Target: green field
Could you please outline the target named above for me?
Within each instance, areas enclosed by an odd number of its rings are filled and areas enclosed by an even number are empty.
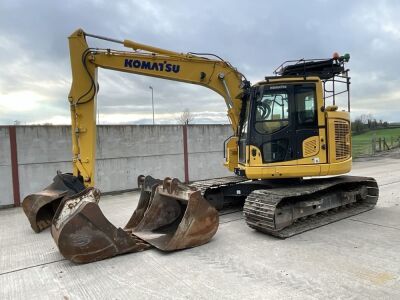
[[[369,131],[361,134],[355,135],[353,133],[352,137],[353,157],[357,157],[361,156],[370,155],[372,154],[372,139],[375,133],[377,142],[380,137],[381,139],[385,138],[388,145],[390,146],[392,137],[395,145],[398,145],[398,140],[400,137],[400,128],[389,128],[387,129],[381,129]],[[378,149],[378,144],[375,148]]]

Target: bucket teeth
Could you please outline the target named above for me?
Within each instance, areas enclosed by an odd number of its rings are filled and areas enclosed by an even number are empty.
[[[147,176],[139,176],[138,181],[141,192],[138,205],[124,229],[116,227],[108,221],[99,208],[100,191],[94,188],[89,188],[79,193],[69,197],[65,197],[61,202],[54,217],[52,224],[52,235],[62,255],[73,262],[80,263],[92,262],[128,252],[138,252],[148,249],[152,246],[164,251],[169,251],[202,245],[210,240],[217,230],[218,226],[218,213],[201,195],[199,191],[182,184],[179,180],[167,178],[163,181]]]

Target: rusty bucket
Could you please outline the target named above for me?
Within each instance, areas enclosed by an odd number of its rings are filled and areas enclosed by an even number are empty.
[[[162,184],[156,185],[152,187],[150,203],[142,219],[136,227],[132,228],[132,233],[159,249],[165,251],[170,251],[198,246],[207,243],[214,235],[218,229],[219,219],[218,213],[215,208],[208,203],[197,189],[183,184],[177,179],[165,178]]]
[[[120,254],[128,252],[138,252],[150,248],[148,244],[120,228],[117,228],[107,220],[99,208],[98,203],[100,196],[100,190],[93,188],[88,188],[80,193],[64,199],[61,203],[53,219],[51,231],[53,238],[57,245],[62,255],[66,258],[77,263],[85,263],[100,260]]]
[[[53,183],[48,186],[44,190],[37,193],[31,194],[25,197],[22,204],[23,209],[30,223],[33,230],[38,233],[46,228],[51,226],[51,222],[56,211],[63,197],[73,195],[85,189],[83,183],[76,177],[68,173],[58,173],[53,179]]]
[[[148,249],[152,246],[164,251],[169,251],[202,245],[210,240],[217,230],[218,226],[218,213],[200,194],[200,192],[181,183],[176,179],[167,178],[163,181],[148,177],[141,176],[137,179],[141,188],[141,193],[138,205],[124,229],[116,227],[108,221],[99,208],[98,203],[100,196],[99,189],[89,188],[76,195],[63,199],[54,217],[52,224],[52,235],[62,255],[66,258],[77,263],[86,263],[103,259],[128,252],[138,252]]]
[[[149,176],[140,175],[137,180],[138,186],[141,190],[141,193],[139,199],[137,207],[125,227],[127,230],[131,230],[137,226],[143,218],[144,215],[150,204],[150,200],[152,199],[152,187],[158,185],[162,183],[162,181]]]

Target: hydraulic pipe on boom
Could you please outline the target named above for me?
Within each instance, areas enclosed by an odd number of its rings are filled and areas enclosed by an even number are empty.
[[[97,67],[136,74],[201,85],[213,90],[222,96],[226,102],[228,114],[233,131],[237,136],[243,89],[250,84],[244,80],[244,76],[226,61],[206,58],[191,54],[184,54],[138,43],[128,40],[121,41],[85,33],[80,28],[69,37],[73,81],[69,97],[71,108],[71,121],[74,134],[72,139],[73,149],[73,175],[82,176],[85,187],[94,186],[95,158],[94,146],[96,141],[95,124],[96,98],[98,86],[97,79]],[[137,52],[129,52],[106,49],[97,49],[89,48],[86,42],[85,36],[111,41],[122,44],[126,47],[133,49]]]

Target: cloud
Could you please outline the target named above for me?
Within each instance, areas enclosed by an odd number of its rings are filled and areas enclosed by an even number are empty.
[[[398,56],[400,52],[400,4],[393,1],[312,1],[306,5],[299,1],[270,1],[234,2],[223,0],[200,3],[196,1],[102,1],[98,0],[86,1],[75,0],[60,2],[48,0],[36,1],[24,1],[2,0],[0,4],[0,112],[0,124],[12,124],[16,119],[24,123],[69,122],[69,107],[67,99],[71,81],[67,36],[80,26],[88,32],[118,39],[128,39],[180,52],[200,52],[215,53],[229,61],[241,71],[254,83],[261,80],[285,60],[306,57],[329,57],[333,51],[350,52],[352,104],[353,117],[367,111],[376,117],[391,121],[399,121],[400,109],[400,78],[398,74],[400,63]],[[99,75],[100,90],[98,100],[100,120],[108,123],[129,122],[135,123],[151,121],[151,95],[149,85],[154,87],[155,110],[160,122],[175,122],[177,115],[186,108],[198,116],[198,122],[226,122],[226,107],[222,98],[204,87],[129,74],[100,70]],[[91,46],[120,49],[121,45],[90,39]]]

